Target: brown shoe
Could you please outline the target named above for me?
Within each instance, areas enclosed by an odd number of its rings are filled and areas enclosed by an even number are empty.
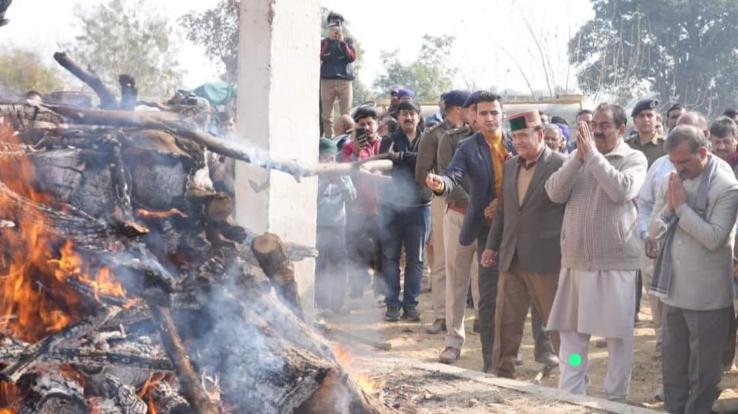
[[[436,319],[431,326],[426,329],[427,334],[437,334],[441,332],[446,331],[446,326],[445,319]]]
[[[453,347],[447,347],[439,354],[439,362],[446,364],[451,364],[457,361],[460,357],[460,350]]]
[[[480,323],[479,319],[476,319],[476,317],[473,323],[473,333],[477,334],[480,333]]]

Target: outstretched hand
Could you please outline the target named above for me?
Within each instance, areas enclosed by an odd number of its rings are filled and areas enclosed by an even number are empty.
[[[443,181],[440,176],[431,173],[427,175],[425,182],[427,187],[433,191],[437,193],[443,192],[445,186]]]

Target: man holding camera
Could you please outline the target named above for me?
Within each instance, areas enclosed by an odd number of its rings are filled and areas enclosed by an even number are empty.
[[[343,24],[344,18],[339,14],[331,12],[328,16],[329,33],[327,38],[322,39],[320,55],[321,63],[320,97],[321,101],[321,117],[324,136],[329,138],[333,136],[333,121],[332,114],[334,102],[338,98],[341,115],[349,113],[353,97],[352,84],[354,77],[351,63],[356,59],[356,51],[352,39],[343,37]]]
[[[349,263],[350,296],[355,298],[363,295],[364,289],[370,279],[369,270],[371,266],[375,271],[375,294],[384,294],[384,283],[376,278],[381,275],[381,257],[379,249],[379,223],[378,190],[375,182],[365,177],[358,176],[353,179],[357,190],[357,199],[347,207],[346,240]],[[367,106],[360,106],[353,112],[353,119],[356,126],[352,134],[352,140],[343,146],[343,162],[361,161],[379,154],[381,141],[378,131],[378,114],[375,108]]]

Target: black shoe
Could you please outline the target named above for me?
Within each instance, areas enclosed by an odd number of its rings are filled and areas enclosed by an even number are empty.
[[[386,321],[395,322],[399,321],[401,312],[401,308],[398,306],[387,306],[387,309],[385,315],[385,319]]]
[[[416,322],[420,321],[420,312],[418,311],[416,306],[408,306],[404,308],[403,320],[404,319],[405,319],[412,322]]]

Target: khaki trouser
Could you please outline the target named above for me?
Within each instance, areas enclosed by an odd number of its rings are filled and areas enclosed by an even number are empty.
[[[464,217],[462,213],[447,208],[444,217],[443,231],[445,240],[446,288],[446,297],[445,301],[447,334],[445,340],[445,346],[461,349],[465,340],[464,318],[466,305],[467,293],[471,282],[473,300],[478,317],[479,290],[478,273],[478,262],[476,256],[476,243],[463,247],[459,242],[459,235]]]
[[[320,84],[320,95],[322,111],[321,116],[323,127],[323,135],[329,138],[333,136],[333,107],[335,99],[339,100],[340,115],[349,114],[353,96],[352,85],[352,81],[336,79],[321,79]]]
[[[431,242],[433,248],[427,251],[432,253],[429,258],[431,281],[431,293],[433,309],[434,309],[435,319],[445,319],[446,285],[446,278],[444,238],[443,225],[446,205],[443,197],[434,197],[431,203]]]
[[[498,293],[495,314],[495,341],[493,349],[493,364],[498,376],[513,378],[515,373],[515,362],[523,335],[525,322],[531,301],[541,316],[541,321],[547,321],[555,297],[558,284],[558,273],[544,274],[521,271],[516,260],[514,259],[509,272],[501,272],[498,284]],[[559,338],[557,332],[549,332],[556,353],[559,348]]]

